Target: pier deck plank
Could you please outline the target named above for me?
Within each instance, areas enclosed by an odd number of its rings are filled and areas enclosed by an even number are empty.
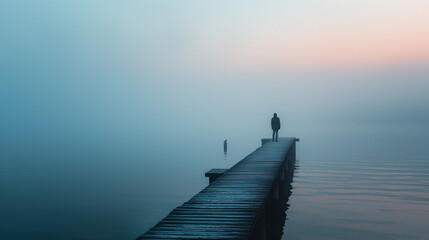
[[[182,205],[176,208],[166,217],[144,234],[137,239],[247,239],[260,215],[269,194],[278,174],[286,160],[286,156],[290,149],[297,139],[293,138],[279,138],[279,142],[264,141],[264,144],[228,170],[222,170],[223,174],[200,192]]]

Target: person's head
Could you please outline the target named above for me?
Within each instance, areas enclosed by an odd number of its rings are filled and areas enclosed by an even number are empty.
[[[277,117],[277,113],[274,113],[274,117]]]

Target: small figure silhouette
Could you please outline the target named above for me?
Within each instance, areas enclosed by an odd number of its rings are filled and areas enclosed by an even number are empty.
[[[273,131],[272,140],[273,142],[274,140],[274,136],[275,138],[276,143],[278,140],[278,132],[280,128],[280,120],[277,116],[277,113],[274,113],[274,115],[272,119],[271,120],[271,126]]]

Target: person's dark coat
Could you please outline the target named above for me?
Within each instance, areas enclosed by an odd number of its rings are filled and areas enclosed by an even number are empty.
[[[276,116],[274,116],[271,120],[271,124],[272,130],[276,131],[280,129],[281,125],[280,127],[280,119]]]

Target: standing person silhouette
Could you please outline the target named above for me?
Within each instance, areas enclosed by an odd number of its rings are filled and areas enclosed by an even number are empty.
[[[272,119],[271,120],[271,126],[273,131],[272,140],[273,141],[274,141],[274,137],[275,135],[275,140],[277,143],[278,139],[278,132],[280,128],[280,120],[277,116],[277,113],[274,113],[274,115]]]

